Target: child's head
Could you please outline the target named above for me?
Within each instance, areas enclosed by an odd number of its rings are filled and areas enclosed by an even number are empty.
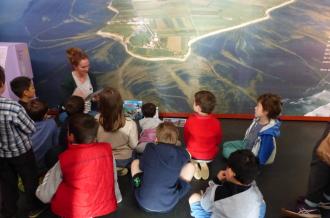
[[[15,95],[21,99],[24,98],[29,99],[33,99],[35,96],[35,90],[32,79],[29,78],[24,76],[19,76],[21,77],[17,77],[10,82],[11,89]]]
[[[94,117],[90,115],[81,113],[80,114],[76,114],[72,115],[69,119],[69,130],[68,128],[69,136],[69,141],[74,143],[81,144],[86,144],[94,142],[96,138],[98,129],[98,124]]]
[[[198,113],[204,113],[208,114],[212,113],[213,110],[216,104],[216,98],[213,93],[203,90],[196,93],[195,94],[194,107],[194,111]]]
[[[178,129],[173,123],[169,122],[162,122],[164,123],[160,123],[156,129],[156,134],[157,142],[161,143],[172,144],[176,144],[179,138],[179,133]]]
[[[145,103],[147,104],[143,104],[142,107],[142,113],[144,117],[151,117],[151,118],[155,116],[156,112],[156,105],[152,103]]]
[[[115,89],[111,87],[105,87],[99,95],[99,99],[100,123],[105,131],[111,131],[111,132],[115,131],[119,129],[125,125],[125,118],[123,110],[123,101],[121,96],[119,92]]]
[[[0,95],[2,95],[5,89],[5,74],[4,70],[2,66],[0,66]]]
[[[257,105],[255,108],[255,116],[258,117],[266,116],[269,119],[277,119],[281,112],[282,108],[282,106],[281,97],[275,94],[270,93],[266,93],[258,97],[257,101]]]
[[[40,121],[44,120],[46,114],[48,110],[48,106],[47,103],[41,100],[37,99],[33,99],[27,103],[26,109],[27,113],[33,121],[37,122]]]
[[[70,96],[66,102],[64,106],[65,107],[65,111],[67,112],[69,116],[74,115],[72,114],[83,113],[84,111],[85,103],[83,98],[79,96]]]
[[[254,154],[249,150],[238,150],[234,152],[230,155],[230,156],[227,163],[226,176],[231,177],[231,175],[238,181],[243,184],[247,185],[254,181],[258,173],[259,169],[258,165],[258,161]]]

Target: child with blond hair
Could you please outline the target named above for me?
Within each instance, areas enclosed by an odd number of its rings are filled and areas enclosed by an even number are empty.
[[[165,122],[158,125],[156,132],[156,143],[151,143],[147,144],[144,152],[141,158],[133,161],[131,167],[131,172],[133,180],[135,197],[139,205],[145,210],[149,212],[168,212],[173,209],[180,199],[184,197],[190,189],[190,182],[193,176],[195,169],[194,165],[189,162],[190,157],[187,151],[181,147],[176,145],[178,140],[179,134],[178,129],[171,123]]]

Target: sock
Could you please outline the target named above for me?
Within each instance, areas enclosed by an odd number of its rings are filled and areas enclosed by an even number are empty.
[[[135,188],[139,188],[141,185],[141,180],[140,175],[136,174],[138,175],[134,175],[132,179],[133,180],[133,184]]]

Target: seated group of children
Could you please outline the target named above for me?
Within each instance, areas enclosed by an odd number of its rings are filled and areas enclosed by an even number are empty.
[[[24,109],[15,102],[1,97],[0,110],[6,107],[1,104],[14,104],[20,114],[30,123],[32,131],[26,131],[18,125],[14,124],[19,136],[23,135],[32,141],[31,145],[15,156],[21,156],[32,148],[39,168],[50,168],[39,187],[29,185],[21,172],[15,171],[22,179],[28,195],[35,191],[37,196],[42,202],[51,204],[52,211],[57,215],[63,217],[93,217],[102,216],[114,212],[122,199],[117,180],[117,168],[120,173],[130,168],[135,197],[139,206],[145,211],[165,213],[171,211],[175,206],[189,191],[192,178],[208,180],[209,176],[208,164],[216,158],[222,139],[221,123],[211,114],[216,104],[216,96],[208,91],[200,91],[196,93],[193,106],[194,114],[189,117],[184,127],[183,141],[187,148],[180,146],[178,128],[171,123],[164,122],[154,117],[156,109],[154,104],[148,103],[141,106],[144,117],[139,123],[142,130],[139,138],[136,122],[124,115],[122,97],[116,89],[106,86],[97,98],[98,112],[95,117],[84,113],[84,101],[81,97],[71,96],[64,105],[68,116],[58,132],[55,120],[46,118],[47,104],[35,98],[35,91],[31,80],[16,78],[11,83],[12,89],[19,98]],[[204,193],[194,193],[190,198],[191,215],[195,217],[252,217],[265,217],[265,203],[261,194],[254,181],[258,173],[259,165],[271,163],[274,159],[276,148],[275,139],[279,134],[279,123],[276,119],[281,111],[281,99],[275,94],[264,94],[258,98],[254,119],[243,140],[224,143],[223,154],[228,160],[226,169],[220,171],[214,179],[209,181],[209,186]],[[4,155],[15,145],[0,146],[0,168],[5,166],[2,162],[13,157]],[[13,210],[14,206],[8,204],[1,212],[5,217],[14,215]],[[2,89],[5,83],[3,68],[0,72],[0,84]],[[4,181],[2,186],[13,186],[14,179]],[[1,119],[0,127],[7,124]],[[5,200],[9,193],[2,193]],[[3,141],[2,136],[9,133],[1,133],[1,144]],[[0,177],[5,177],[0,169]],[[30,171],[37,170],[33,166]],[[35,196],[29,196],[34,200]]]

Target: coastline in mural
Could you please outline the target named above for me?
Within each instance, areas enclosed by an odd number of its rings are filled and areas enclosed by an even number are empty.
[[[9,0],[2,0],[0,4],[0,13],[4,17],[11,17],[7,13],[15,13],[15,18],[0,20],[0,41],[22,41],[28,43],[34,71],[36,87],[40,97],[49,101],[53,105],[59,104],[59,84],[63,77],[70,69],[65,58],[65,49],[74,45],[87,50],[91,60],[92,72],[96,75],[99,86],[110,85],[120,90],[125,99],[141,99],[146,102],[151,101],[160,106],[161,111],[174,112],[191,112],[193,93],[201,89],[207,89],[216,93],[217,99],[216,113],[253,113],[256,96],[264,92],[276,92],[284,98],[284,115],[303,115],[329,103],[326,97],[330,91],[330,83],[329,73],[330,65],[323,62],[330,35],[330,2],[326,0],[305,1],[301,0],[291,1],[267,1],[270,5],[261,5],[262,0],[249,1],[255,10],[262,8],[263,13],[243,13],[233,7],[242,8],[243,1],[234,1],[238,5],[232,5],[232,11],[210,10],[204,5],[199,5],[205,9],[196,12],[197,16],[206,21],[214,16],[222,16],[228,21],[223,24],[216,22],[204,27],[204,33],[199,29],[205,25],[191,27],[187,17],[196,15],[187,15],[175,20],[166,21],[156,18],[147,22],[151,27],[150,35],[142,35],[144,28],[119,26],[130,31],[120,40],[100,36],[100,31],[111,33],[111,21],[123,22],[115,10],[109,10],[110,0],[95,0],[91,1],[75,0],[43,0],[17,1],[15,5]],[[196,8],[198,4],[209,2],[196,0],[186,1],[175,0],[163,1],[149,0],[157,4],[167,2],[170,11],[172,4],[177,3],[180,10]],[[174,27],[181,25],[187,31],[176,37],[171,33],[161,32],[160,25],[172,25],[168,23],[175,23]],[[124,1],[115,0],[112,7],[121,2],[127,3],[124,7],[136,6],[149,1]],[[126,48],[122,43],[133,38],[132,44],[136,48],[130,53],[126,52]],[[221,30],[249,22],[251,20],[251,24],[221,32]],[[136,10],[136,16],[140,17],[147,12]],[[192,6],[182,5],[182,2],[191,2]],[[271,8],[282,4],[282,6],[267,12]],[[7,9],[17,7],[16,12]],[[153,58],[162,58],[162,60],[147,60]],[[126,15],[132,16],[132,9]],[[207,37],[197,38],[212,33]],[[175,17],[182,13],[176,12]],[[191,23],[197,22],[193,18]],[[158,48],[158,52],[151,50]]]

